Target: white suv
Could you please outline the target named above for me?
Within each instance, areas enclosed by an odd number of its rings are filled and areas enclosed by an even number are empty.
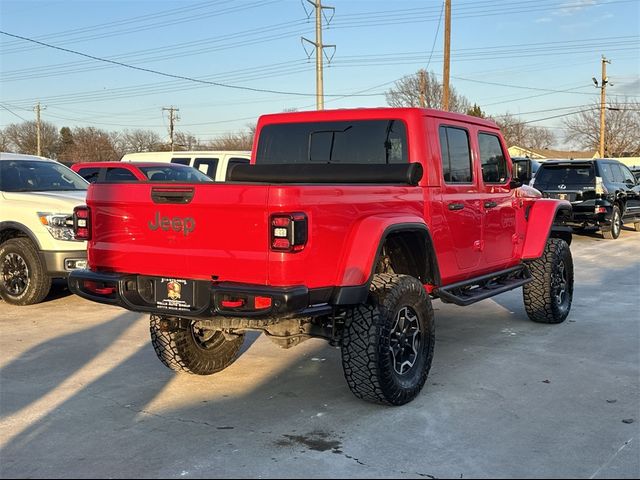
[[[237,164],[249,164],[251,157],[251,151],[169,151],[165,152],[142,152],[125,154],[120,161],[127,162],[168,162],[191,166],[199,170],[217,182],[224,182],[227,178],[227,174],[231,167]]]
[[[86,267],[86,242],[76,241],[73,234],[72,215],[75,206],[84,204],[88,183],[69,168],[51,159],[28,155],[0,153],[0,297],[6,302],[17,305],[28,305],[42,301],[50,290],[52,278],[66,277],[71,270]]]

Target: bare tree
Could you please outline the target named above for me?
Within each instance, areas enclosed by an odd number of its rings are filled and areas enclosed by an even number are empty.
[[[395,86],[385,93],[387,104],[393,107],[420,107],[420,94],[421,90],[420,81],[421,74],[424,73],[425,85],[425,101],[426,107],[440,109],[442,104],[443,89],[442,85],[437,79],[436,75],[432,72],[425,72],[421,70],[412,75],[406,76],[395,82]],[[454,112],[465,113],[471,109],[470,101],[465,97],[457,93],[454,88],[450,88],[449,109]]]
[[[151,130],[137,129],[132,130],[126,130],[121,134],[122,140],[122,146],[126,151],[126,153],[136,152],[155,151],[162,142],[160,135]]]
[[[215,150],[251,150],[255,133],[255,125],[249,125],[247,130],[234,133],[229,133],[216,139],[211,142],[211,148]]]
[[[519,146],[524,148],[545,149],[549,148],[555,143],[556,139],[554,135],[549,129],[542,127],[531,126],[522,121],[511,114],[507,113],[495,119],[501,130],[507,146]]]
[[[94,127],[81,127],[73,130],[74,147],[73,150],[72,160],[76,162],[105,161],[119,161],[121,156],[114,143],[112,134]]]
[[[174,140],[174,145],[179,147],[179,149],[184,150],[197,150],[203,148],[198,139],[193,135],[187,132],[176,132]]]
[[[10,150],[18,153],[37,155],[37,127],[35,121],[28,121],[18,124],[11,124],[7,126],[4,132],[7,144]],[[46,121],[41,121],[41,147],[42,155],[48,157],[55,158],[57,153],[58,141],[58,132],[56,126]]]
[[[624,101],[612,100],[608,102],[608,107],[605,113],[605,156],[615,157],[624,156],[640,156],[640,101],[625,99]],[[600,142],[600,103],[595,101],[592,109],[580,112],[568,118],[563,122],[567,130],[565,140],[581,148],[593,150],[598,150]]]
[[[3,152],[12,152],[12,145],[8,137],[5,129],[1,129],[3,130],[0,130],[0,151]]]

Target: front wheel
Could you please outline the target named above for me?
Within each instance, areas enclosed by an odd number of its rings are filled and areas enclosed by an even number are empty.
[[[6,241],[0,247],[0,297],[8,303],[23,306],[41,302],[49,293],[51,285],[51,279],[47,274],[44,266],[33,243],[28,238],[14,238]]]
[[[219,372],[233,363],[236,358],[244,340],[244,334],[231,339],[227,339],[222,332],[200,330],[194,326],[194,322],[190,322],[186,330],[168,331],[161,328],[163,317],[151,314],[150,326],[151,341],[158,358],[169,368],[175,371],[184,372],[199,375],[209,375]]]
[[[543,323],[555,324],[563,322],[567,317],[570,311],[573,295],[574,274],[572,256],[569,246],[563,239],[551,238],[547,241],[543,256],[527,264],[534,280],[523,286],[523,295],[526,312],[532,321]]]
[[[345,377],[352,392],[356,397],[370,402],[391,405],[402,405],[414,399],[424,386],[432,362],[435,339],[433,312],[430,299],[420,281],[410,276],[390,274],[377,274],[372,281],[368,303],[351,309],[345,321],[342,344],[342,361]]]

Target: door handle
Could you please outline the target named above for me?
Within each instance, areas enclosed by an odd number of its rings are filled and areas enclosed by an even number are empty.
[[[497,205],[497,203],[493,201],[488,201],[484,203],[484,207],[488,209],[493,208],[495,208]]]
[[[464,209],[464,204],[460,203],[452,203],[448,204],[448,209],[453,211],[460,210]]]

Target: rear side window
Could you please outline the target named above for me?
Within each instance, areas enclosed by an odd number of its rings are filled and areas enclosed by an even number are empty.
[[[459,128],[442,126],[439,130],[443,175],[445,182],[450,183],[471,183],[473,179],[472,174],[472,164],[469,143],[469,136],[466,130]]]
[[[367,120],[281,124],[267,125],[261,129],[256,157],[256,164],[353,163],[366,164],[408,163],[408,145],[405,125],[401,120],[386,119],[384,120]]]
[[[215,178],[216,173],[218,164],[218,158],[196,158],[193,167],[197,169],[212,178]]]
[[[175,157],[171,159],[171,163],[175,163],[183,165],[190,165],[190,158],[176,157]]]
[[[562,184],[567,185],[572,185],[595,184],[595,173],[593,164],[571,165],[544,165],[537,171],[535,184],[557,186]]]
[[[105,182],[118,182],[137,181],[137,179],[133,173],[126,169],[117,167],[115,168],[108,168],[106,172],[105,178]]]
[[[494,135],[481,133],[478,136],[479,146],[483,180],[486,183],[505,183],[508,177],[507,170],[506,159],[498,137]]]
[[[93,167],[89,168],[81,168],[77,173],[90,183],[94,183],[98,180],[99,172],[100,174],[100,169],[96,167]]]
[[[620,166],[621,165],[614,164],[610,164],[610,167],[612,171],[613,175],[613,181],[616,183],[624,183],[624,175]]]

